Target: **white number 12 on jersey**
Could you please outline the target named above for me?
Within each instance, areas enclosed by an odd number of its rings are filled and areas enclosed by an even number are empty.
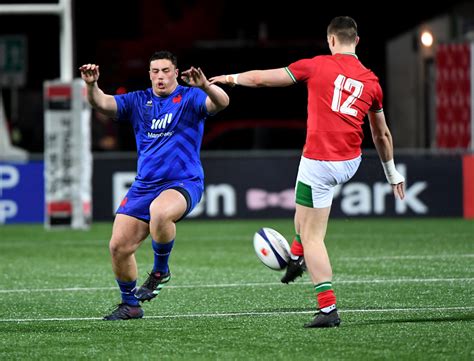
[[[354,116],[358,115],[357,114],[357,110],[351,107],[357,98],[359,98],[362,93],[363,87],[363,83],[353,79],[347,78],[340,73],[334,82],[334,90],[331,108],[333,111]],[[341,106],[341,101],[342,91],[343,89],[350,93],[350,94]]]

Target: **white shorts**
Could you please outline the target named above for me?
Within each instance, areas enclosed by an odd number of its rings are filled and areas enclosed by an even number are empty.
[[[356,172],[361,162],[361,156],[353,159],[344,161],[322,161],[310,159],[302,157],[299,166],[295,190],[296,203],[305,206],[313,208],[325,208],[331,206],[334,193],[335,186],[346,182],[352,178]]]

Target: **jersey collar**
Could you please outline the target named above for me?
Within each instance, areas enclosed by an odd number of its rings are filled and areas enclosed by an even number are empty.
[[[341,52],[343,53],[338,53],[344,55],[349,55],[353,56],[358,59],[358,55],[357,57],[356,53],[350,52]]]

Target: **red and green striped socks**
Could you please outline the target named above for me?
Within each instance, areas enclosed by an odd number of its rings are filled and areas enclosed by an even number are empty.
[[[320,283],[313,286],[316,292],[318,305],[318,307],[322,313],[328,313],[335,309],[336,309],[336,297],[334,292],[332,288],[332,282],[326,282]]]
[[[297,257],[302,256],[304,256],[304,252],[301,240],[300,235],[296,234],[293,240],[290,251],[292,255]]]
[[[336,297],[334,292],[332,288],[332,282],[328,281],[313,285],[317,296],[318,307],[322,312],[327,313],[331,312],[332,310],[336,309]],[[297,257],[304,256],[304,252],[302,242],[299,234],[296,234],[293,240],[291,247],[291,255]]]

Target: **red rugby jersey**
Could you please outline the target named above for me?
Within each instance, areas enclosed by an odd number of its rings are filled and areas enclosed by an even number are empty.
[[[295,82],[306,81],[308,90],[307,127],[306,143],[303,152],[304,156],[311,159],[334,161],[353,159],[361,154],[361,145],[363,138],[362,126],[368,111],[381,111],[383,96],[378,79],[370,69],[365,68],[354,54],[345,53],[332,55],[317,56],[311,59],[303,59],[290,64],[287,69]]]

